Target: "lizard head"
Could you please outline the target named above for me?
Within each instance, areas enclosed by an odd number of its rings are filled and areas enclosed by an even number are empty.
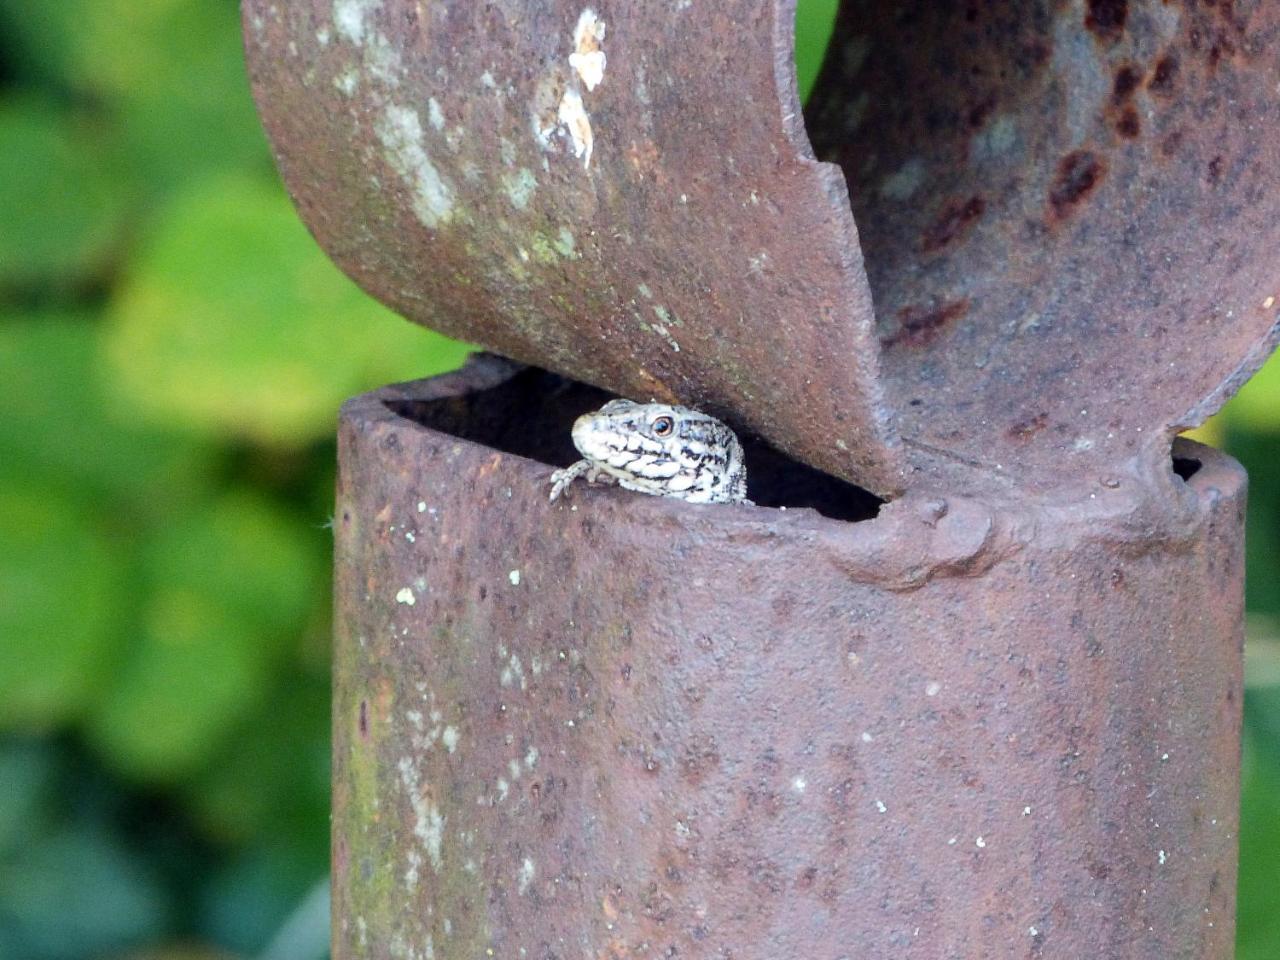
[[[571,431],[574,444],[587,460],[618,479],[623,485],[648,492],[694,500],[741,499],[746,489],[741,447],[730,429],[715,418],[686,407],[660,403],[641,404],[621,399],[608,402],[597,411],[578,418]]]

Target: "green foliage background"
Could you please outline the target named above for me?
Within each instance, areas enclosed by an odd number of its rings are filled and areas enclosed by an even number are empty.
[[[0,959],[268,957],[278,960],[322,956],[327,933],[323,889],[328,867],[328,577],[335,413],[341,399],[381,383],[436,373],[459,364],[465,348],[405,323],[362,295],[317,250],[280,188],[247,92],[234,0],[0,0]],[[1240,960],[1280,957],[1280,662],[1275,625],[1280,623],[1280,365],[1272,363],[1213,428],[1251,469],[1250,560],[1251,649],[1240,913]],[[798,54],[803,89],[813,82],[836,0],[801,0]]]

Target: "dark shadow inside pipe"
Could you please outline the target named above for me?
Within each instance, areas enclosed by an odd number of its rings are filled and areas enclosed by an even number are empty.
[[[402,399],[384,402],[390,411],[429,428],[506,452],[559,467],[567,466],[580,458],[569,437],[573,420],[614,398],[614,394],[538,369],[527,367],[493,388],[441,399],[427,400]],[[742,436],[748,475],[748,495],[760,507],[810,508],[831,519],[854,522],[875,518],[883,501],[871,493],[791,459],[757,437]]]
[[[1185,482],[1190,480],[1201,469],[1202,465],[1201,461],[1195,458],[1175,455],[1172,458],[1172,467],[1175,474]]]

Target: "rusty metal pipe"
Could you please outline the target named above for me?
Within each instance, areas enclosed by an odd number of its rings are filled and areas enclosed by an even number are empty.
[[[486,361],[464,372],[359,397],[344,408],[340,431],[335,686],[334,928],[336,958],[820,958],[1066,958],[1227,960],[1233,941],[1241,681],[1244,473],[1225,455],[1181,444],[1177,468],[1125,471],[1048,499],[908,495],[860,522],[833,519],[848,491],[811,491],[808,508],[700,507],[608,489],[576,488],[567,502],[547,503],[549,465],[568,462],[567,423],[599,398],[581,386]],[[787,498],[764,471],[750,493],[763,504]]]

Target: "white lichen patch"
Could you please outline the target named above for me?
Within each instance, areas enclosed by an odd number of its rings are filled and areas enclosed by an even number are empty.
[[[380,7],[382,0],[333,0],[333,18],[335,27],[340,35],[349,42],[358,46],[364,42],[366,35],[366,18]]]
[[[592,91],[602,82],[606,64],[606,58],[602,45],[605,34],[605,24],[591,8],[586,8],[581,13],[574,31],[573,40],[573,51],[569,57],[569,64],[576,72],[588,91]]]
[[[450,754],[454,753],[457,748],[459,740],[459,733],[455,727],[449,725],[444,728],[441,735],[441,742]]]
[[[934,681],[930,681],[925,688],[925,694],[929,697],[935,697],[941,690],[941,683]]]
[[[553,248],[565,259],[575,259],[579,256],[576,250],[576,241],[571,231],[565,227],[560,227],[552,243]]]
[[[414,832],[434,869],[439,870],[442,865],[442,847],[445,819],[429,795],[422,787],[417,769],[410,758],[403,757],[397,762],[401,780],[415,817]]]
[[[441,107],[436,98],[432,97],[428,99],[428,121],[433,128],[438,131],[443,131],[445,124],[445,118]]]
[[[902,201],[909,200],[926,180],[926,167],[924,161],[918,158],[912,158],[904,163],[898,170],[884,179],[879,188],[880,195],[887,199]]]
[[[584,169],[588,169],[594,148],[594,136],[591,124],[580,94],[576,90],[568,89],[562,97],[557,112],[557,120],[568,132],[573,144],[575,156],[583,160]]]
[[[522,689],[526,689],[527,685],[524,672],[522,662],[518,655],[512,654],[507,665],[503,667],[500,676],[500,682],[503,687],[510,687],[517,684]]]
[[[416,603],[416,598],[413,590],[409,587],[404,587],[398,591],[395,598],[398,603],[411,606]]]
[[[517,878],[517,890],[520,895],[524,895],[535,878],[536,870],[534,863],[531,859],[525,858],[520,868]]]
[[[539,752],[536,747],[530,746],[526,752],[524,759],[524,764],[527,769],[531,770],[536,766],[539,756]]]
[[[520,210],[526,209],[537,187],[537,181],[533,172],[527,168],[523,167],[516,172],[504,174],[502,180],[504,190],[509,200],[514,207]]]
[[[347,69],[342,73],[335,77],[333,82],[336,89],[345,97],[352,97],[358,89],[359,85],[359,79],[357,71],[353,69]]]
[[[433,229],[449,219],[453,211],[453,193],[427,154],[420,116],[415,109],[392,105],[386,107],[374,129],[386,152],[386,160],[410,188],[413,212],[423,224]]]

